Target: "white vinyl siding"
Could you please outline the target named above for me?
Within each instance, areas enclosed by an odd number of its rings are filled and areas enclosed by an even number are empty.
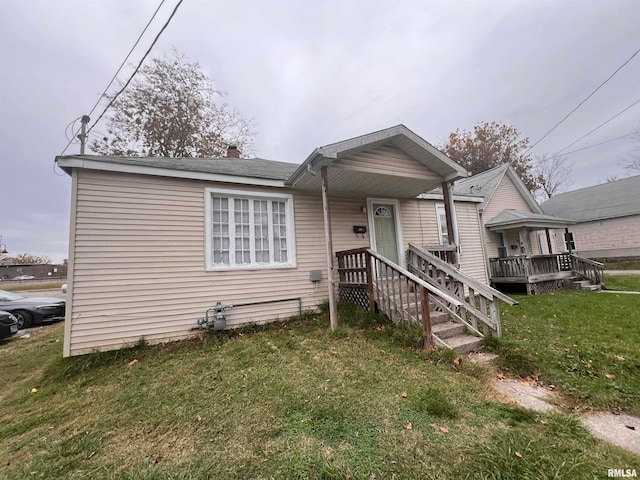
[[[242,269],[251,268],[283,268],[295,266],[295,245],[293,218],[293,199],[291,195],[267,194],[260,192],[252,193],[241,191],[206,188],[205,208],[207,237],[206,242],[206,266],[208,270]]]

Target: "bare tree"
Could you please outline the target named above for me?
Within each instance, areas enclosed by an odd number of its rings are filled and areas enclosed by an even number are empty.
[[[521,133],[515,127],[495,122],[480,122],[474,127],[472,132],[458,129],[450,134],[446,144],[440,146],[441,150],[451,158],[473,174],[477,174],[505,163],[510,163],[522,179],[531,192],[538,189],[536,178],[531,172],[531,158],[526,151],[529,145],[529,138],[521,138]]]
[[[555,157],[549,154],[543,154],[535,157],[533,164],[532,170],[539,187],[534,194],[538,201],[542,202],[557,194],[565,191],[573,184],[571,167],[568,163],[568,157]]]
[[[153,59],[141,68],[137,77],[120,96],[113,101],[113,113],[108,121],[108,135],[91,143],[91,149],[98,154],[125,156],[176,157],[224,157],[228,145],[236,145],[245,156],[252,152],[253,130],[252,122],[243,118],[240,114],[221,101],[224,93],[214,87],[212,80],[202,71],[198,63],[191,63],[183,56],[174,51],[172,56]]]
[[[640,174],[640,124],[631,132],[631,136],[636,142],[636,146],[632,149],[631,158],[625,162],[624,168],[626,172],[626,176],[630,176]]]
[[[38,264],[51,264],[51,259],[46,256],[42,256],[34,255],[26,253],[15,255],[7,258],[5,258],[15,265]]]

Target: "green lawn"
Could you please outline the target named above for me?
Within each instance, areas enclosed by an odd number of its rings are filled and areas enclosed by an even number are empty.
[[[498,365],[506,371],[524,376],[537,372],[545,383],[553,384],[579,408],[617,408],[640,415],[640,296],[631,294],[597,293],[570,290],[535,296],[518,296],[521,305],[503,308],[503,338],[496,347],[499,354]]]
[[[612,275],[604,274],[604,282],[607,290],[632,291],[640,291],[640,275]]]
[[[0,478],[122,478],[126,479],[371,478],[568,479],[606,477],[607,468],[638,465],[639,457],[592,438],[571,415],[536,414],[502,403],[491,386],[492,371],[463,359],[458,367],[451,352],[425,353],[412,348],[420,339],[415,331],[404,332],[378,318],[342,309],[340,330],[331,334],[326,317],[300,320],[251,331],[207,335],[204,339],[152,347],[142,345],[133,349],[61,360],[62,325],[32,330],[31,339],[14,338],[0,345],[0,410]],[[507,312],[510,333],[515,312]]]

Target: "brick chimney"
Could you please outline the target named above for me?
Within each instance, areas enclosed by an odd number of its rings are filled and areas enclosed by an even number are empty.
[[[226,158],[240,158],[240,152],[237,146],[233,145],[229,145],[227,148]]]

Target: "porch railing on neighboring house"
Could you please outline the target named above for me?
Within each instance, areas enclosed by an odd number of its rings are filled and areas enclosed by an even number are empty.
[[[560,253],[560,254],[526,256],[500,258],[489,258],[491,279],[495,283],[532,283],[561,278],[573,274],[597,284],[601,284],[604,264],[569,253]]]
[[[410,243],[407,253],[407,265],[409,270],[431,284],[446,291],[451,295],[459,299],[462,303],[461,307],[457,313],[465,323],[469,323],[476,329],[482,329],[486,335],[489,331],[496,336],[501,336],[501,329],[499,299],[511,305],[517,305],[516,301],[495,289],[478,281],[462,272],[450,264],[443,261],[425,249]]]
[[[427,251],[436,257],[445,262],[452,265],[456,263],[455,255],[457,246],[453,245],[429,245],[422,248]]]

